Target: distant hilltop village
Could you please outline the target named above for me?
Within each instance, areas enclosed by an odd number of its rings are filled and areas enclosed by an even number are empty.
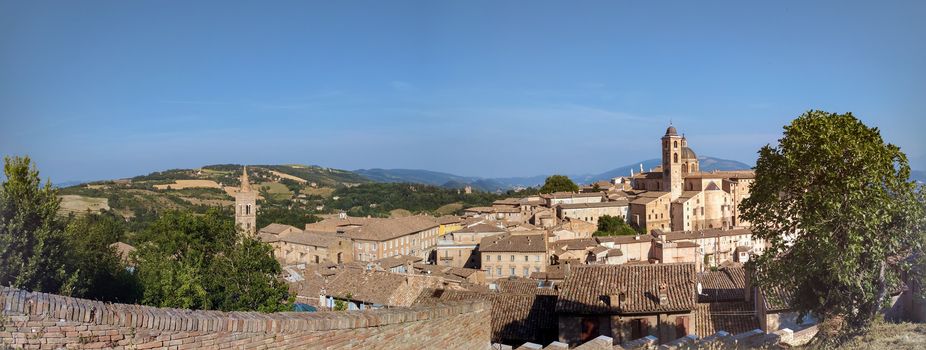
[[[341,212],[302,227],[274,224],[258,229],[253,226],[259,211],[244,170],[241,189],[235,196],[235,220],[242,230],[270,244],[287,273],[287,279],[298,302],[323,310],[342,305],[350,311],[434,305],[443,302],[466,300],[491,300],[491,341],[499,347],[549,345],[553,348],[600,345],[629,348],[708,341],[728,341],[735,336],[767,343],[771,337],[784,344],[800,344],[817,332],[812,319],[799,320],[787,308],[788,291],[754,289],[742,264],[765,249],[765,242],[752,236],[749,222],[743,221],[737,208],[748,195],[755,176],[752,170],[701,172],[697,155],[674,126],[669,126],[660,142],[662,165],[650,169],[586,186],[578,192],[544,194],[498,200],[490,206],[463,208],[464,216],[440,216],[416,215],[399,218],[350,217]],[[638,230],[638,234],[619,236],[593,236],[603,216],[616,217]],[[898,290],[890,317],[897,317],[906,299]]]

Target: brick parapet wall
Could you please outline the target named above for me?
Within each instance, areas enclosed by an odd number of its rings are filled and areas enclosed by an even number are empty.
[[[408,349],[431,348],[454,349],[485,349],[490,345],[490,304],[485,301],[463,301],[424,307],[344,312],[293,312],[275,313],[200,311],[160,308],[137,305],[114,304],[0,287],[0,304],[2,311],[0,318],[0,348],[7,345],[17,348],[129,348],[134,349],[157,348],[264,348],[297,347],[338,349],[343,348],[369,348]]]

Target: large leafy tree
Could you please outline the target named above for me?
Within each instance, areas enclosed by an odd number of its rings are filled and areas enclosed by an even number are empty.
[[[563,175],[553,175],[546,178],[544,185],[541,187],[540,192],[545,194],[557,192],[575,192],[579,191],[579,187],[568,177]]]
[[[272,256],[270,247],[263,243],[240,235],[230,218],[216,210],[210,210],[204,215],[176,212],[165,213],[140,236],[141,244],[136,252],[137,272],[144,289],[142,303],[155,306],[200,309],[217,309],[227,311],[259,310],[268,312],[288,310],[290,306],[286,284],[278,279],[281,268]]]
[[[602,215],[598,220],[598,230],[592,235],[597,236],[607,236],[630,235],[634,235],[638,233],[622,218],[618,216]]]
[[[56,191],[48,181],[42,186],[39,173],[28,157],[4,157],[4,173],[7,180],[0,185],[0,284],[28,290],[57,293],[67,277],[65,237],[60,223],[56,217],[60,202]]]
[[[744,219],[752,222],[754,236],[767,240],[768,250],[749,262],[756,271],[757,286],[791,291],[789,300],[791,307],[802,315],[811,315],[834,326],[831,340],[839,341],[867,329],[892,290],[896,290],[904,273],[910,271],[912,258],[922,256],[925,238],[922,230],[924,211],[922,192],[909,178],[910,170],[906,156],[897,146],[884,142],[877,128],[869,128],[850,114],[836,114],[811,110],[784,127],[784,134],[776,147],[766,146],[760,150],[750,197],[741,204]]]
[[[135,303],[140,296],[140,287],[134,275],[127,269],[123,259],[111,245],[120,241],[125,237],[125,222],[120,218],[108,213],[102,214],[90,214],[74,218],[68,224],[65,230],[68,251],[68,264],[69,276],[62,288],[61,294],[79,296],[93,299],[127,303]]]

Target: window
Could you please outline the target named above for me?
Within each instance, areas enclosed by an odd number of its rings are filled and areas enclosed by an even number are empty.
[[[497,267],[496,270],[496,275],[498,276],[502,276],[502,269],[501,267]]]
[[[509,276],[515,276],[515,269],[514,267],[510,267],[509,270]]]
[[[524,267],[523,270],[523,276],[525,277],[529,277],[530,272],[528,267]]]
[[[524,262],[528,262],[530,260],[528,260],[529,258],[526,254],[524,257]]]
[[[490,278],[492,275],[492,270],[490,269],[487,270],[487,274]]]
[[[501,255],[497,255],[497,257],[496,261],[501,262],[502,260]]]
[[[488,255],[486,255],[486,260],[485,258],[486,262],[487,262],[491,261],[491,257]]]
[[[540,262],[540,255],[535,255],[535,262]]]
[[[513,255],[510,256],[510,261],[513,262],[515,261],[515,256]]]

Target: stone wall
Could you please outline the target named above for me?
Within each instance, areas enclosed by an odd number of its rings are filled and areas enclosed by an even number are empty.
[[[288,313],[226,312],[158,308],[136,305],[112,304],[43,293],[34,293],[0,286],[0,348],[56,349],[62,347],[80,349],[109,348],[140,349],[162,348],[177,349],[262,348],[357,349],[414,349],[429,348],[452,349],[487,349],[490,345],[490,303],[483,301],[468,301],[443,304],[436,306],[349,312]]]

